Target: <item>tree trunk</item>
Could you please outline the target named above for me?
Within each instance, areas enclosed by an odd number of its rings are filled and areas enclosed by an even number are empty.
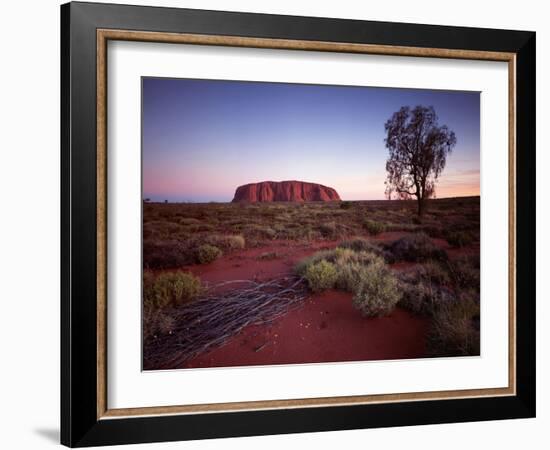
[[[418,215],[420,219],[423,216],[424,212],[424,200],[423,198],[419,196],[417,200],[418,200]]]

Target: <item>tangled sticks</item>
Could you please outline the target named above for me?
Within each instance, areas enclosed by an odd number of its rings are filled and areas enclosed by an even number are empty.
[[[232,281],[215,285],[208,289],[209,294],[205,297],[171,311],[170,316],[174,319],[175,325],[170,333],[144,342],[143,364],[145,369],[156,369],[177,367],[203,352],[220,345],[250,324],[261,325],[271,323],[299,305],[307,296],[307,288],[302,278],[284,277],[264,282],[248,281]],[[239,284],[245,286],[216,294],[215,292],[230,284]]]

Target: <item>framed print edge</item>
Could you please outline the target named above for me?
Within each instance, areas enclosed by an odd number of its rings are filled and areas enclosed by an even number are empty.
[[[534,33],[493,30],[460,29],[469,38],[455,37],[455,45],[445,48],[376,42],[363,31],[361,24],[388,29],[389,24],[328,19],[319,19],[175,9],[73,3],[62,6],[61,173],[62,228],[61,245],[62,299],[61,326],[62,444],[79,446],[329,430],[526,417],[533,417],[535,412],[534,381],[534,302],[517,301],[517,297],[534,297],[534,98]],[[509,387],[503,388],[438,392],[298,399],[119,409],[109,409],[107,403],[106,325],[107,319],[106,296],[107,242],[106,215],[107,127],[106,104],[106,44],[109,39],[289,49],[492,60],[509,62],[509,275],[509,312],[523,321],[509,319]],[[394,39],[407,41],[412,33],[432,42],[445,42],[450,28],[392,23]],[[301,39],[276,31],[286,21],[302,21],[311,26]],[[479,34],[494,37],[485,51],[471,39]],[[224,21],[223,34],[215,34],[221,17],[234,19]],[[476,49],[460,48],[466,41]],[[327,33],[332,40],[319,39]]]
[[[106,217],[98,217],[98,260],[102,263],[98,267],[98,314],[98,337],[98,418],[164,414],[218,412],[280,408],[335,406],[402,401],[435,400],[458,398],[515,395],[515,373],[512,368],[515,364],[515,342],[512,324],[515,299],[513,288],[514,284],[513,258],[511,258],[509,269],[510,280],[509,287],[510,316],[509,321],[509,376],[508,387],[498,388],[468,389],[376,395],[364,395],[256,401],[211,403],[196,405],[158,406],[138,408],[106,408],[107,403],[105,362],[106,346],[106,292],[105,288],[106,270],[105,246],[106,236],[105,231]],[[514,55],[510,53],[501,53],[477,51],[428,49],[380,46],[365,44],[351,44],[311,41],[291,41],[287,40],[169,33],[158,33],[97,29],[98,61],[97,69],[98,77],[98,214],[106,215],[106,190],[105,167],[107,163],[106,152],[106,85],[107,44],[109,40],[201,45],[215,45],[294,50],[334,52],[346,52],[403,56],[416,56],[461,59],[482,59],[508,62],[512,74],[514,66]],[[510,139],[509,144],[510,170],[513,170],[514,141]],[[514,222],[514,198],[510,197],[510,224]],[[509,123],[514,121],[514,103],[510,100]],[[509,95],[514,96],[514,78],[510,77]],[[510,250],[513,248],[514,230],[510,225]],[[510,179],[510,195],[514,192],[514,179]]]

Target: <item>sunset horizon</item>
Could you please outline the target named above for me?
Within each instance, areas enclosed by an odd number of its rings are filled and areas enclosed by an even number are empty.
[[[163,196],[150,196],[144,195],[143,200],[154,203],[162,203],[166,202],[171,203],[230,203],[232,199],[226,200],[218,200],[198,201],[182,199],[180,200],[170,200],[167,198],[160,198]],[[480,197],[479,188],[477,193],[459,192],[454,195],[445,196],[437,195],[431,198],[433,200],[453,199],[473,197]],[[339,201],[363,202],[380,201],[408,201],[394,198],[388,199],[387,197],[379,198],[356,198],[352,199],[343,197]],[[299,181],[326,186],[322,183],[318,183],[314,181],[306,180],[259,180],[234,187],[236,188],[250,184],[256,184],[268,182]],[[411,201],[416,201],[415,197],[408,200]]]
[[[449,198],[480,195],[480,101],[478,92],[452,91],[237,81],[155,78],[144,77],[142,81],[143,173],[143,197],[155,202],[222,203],[231,201],[238,186],[271,180],[276,181],[299,180],[333,187],[344,201],[385,200],[386,163],[388,152],[384,140],[384,123],[402,106],[430,105],[434,107],[441,125],[446,125],[457,134],[457,143],[436,183],[435,198]]]

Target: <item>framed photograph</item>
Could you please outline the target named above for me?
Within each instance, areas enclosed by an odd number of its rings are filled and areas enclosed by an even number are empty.
[[[535,417],[535,33],[531,32],[70,2],[61,7],[62,276],[61,321],[62,390],[61,441],[70,447]]]

